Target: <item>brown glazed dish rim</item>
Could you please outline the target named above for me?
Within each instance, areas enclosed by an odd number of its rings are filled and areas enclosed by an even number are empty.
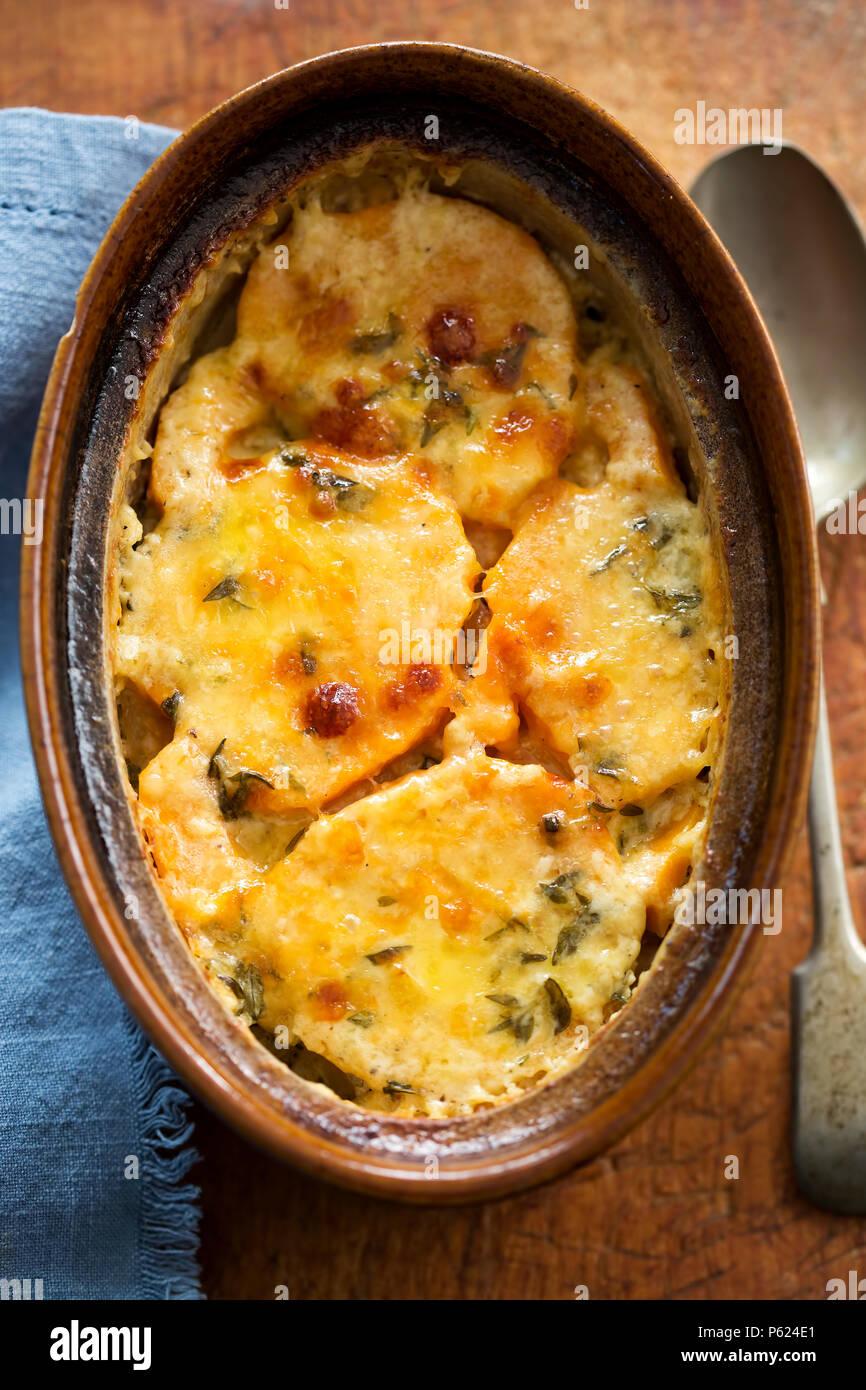
[[[121,995],[165,1057],[212,1108],[256,1143],[308,1172],[368,1193],[417,1201],[475,1200],[503,1195],[549,1178],[607,1148],[650,1111],[683,1076],[731,1006],[762,936],[758,926],[737,927],[705,971],[699,991],[674,1013],[672,1025],[642,1063],[585,1115],[563,1112],[535,1132],[528,1126],[518,1147],[475,1140],[445,1165],[445,1182],[426,1182],[422,1146],[406,1161],[387,1144],[341,1143],[338,1132],[307,1127],[270,1103],[270,1092],[244,1083],[155,978],[130,935],[88,820],[86,798],[74,772],[75,737],[64,707],[64,646],[58,639],[57,596],[62,587],[56,548],[66,522],[64,477],[74,419],[69,414],[87,370],[81,336],[120,247],[140,226],[149,203],[214,132],[225,125],[236,145],[246,116],[270,93],[341,83],[354,65],[420,67],[446,90],[457,92],[464,77],[475,91],[508,87],[564,121],[577,118],[630,165],[627,178],[654,185],[653,196],[674,211],[680,239],[659,220],[650,229],[684,279],[691,299],[710,325],[726,327],[729,340],[745,342],[773,451],[776,489],[767,502],[769,525],[778,526],[788,624],[780,665],[787,678],[778,699],[783,740],[773,756],[773,808],[760,832],[750,886],[778,884],[805,806],[817,712],[819,619],[817,552],[805,466],[787,388],[766,329],[739,272],[703,217],[672,177],[615,120],[594,103],[551,78],[510,59],[446,44],[401,42],[345,50],[312,59],[265,79],[218,106],[167,148],[128,197],[105,237],[78,292],[74,323],[58,347],[38,423],[28,487],[29,496],[44,499],[43,544],[22,549],[22,657],[28,717],[47,815],[66,879],[95,947]],[[387,1135],[398,1136],[419,1124],[434,1146],[437,1132],[461,1133],[459,1121],[387,1120]],[[511,1109],[523,1100],[493,1109],[488,1134],[507,1136]],[[576,159],[563,130],[540,129]],[[367,1132],[375,1137],[378,1117],[366,1114]],[[555,1081],[546,1088],[554,1105]]]

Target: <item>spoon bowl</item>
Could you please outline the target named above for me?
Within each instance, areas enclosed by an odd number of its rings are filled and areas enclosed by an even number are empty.
[[[792,145],[783,145],[776,155],[765,154],[762,145],[749,145],[728,151],[703,171],[692,188],[692,196],[725,243],[751,290],[771,333],[791,392],[805,451],[817,521],[823,520],[843,498],[866,482],[866,247],[860,226],[841,192],[807,155]]]

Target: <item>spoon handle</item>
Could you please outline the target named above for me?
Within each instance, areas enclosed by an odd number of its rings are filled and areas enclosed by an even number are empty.
[[[798,1186],[815,1204],[831,1211],[866,1214],[866,950],[859,939],[847,891],[833,775],[830,733],[822,678],[818,728],[809,801],[809,825],[813,871],[815,928],[812,948],[807,958],[792,974],[793,1153]]]
[[[813,873],[814,927],[812,955],[826,951],[839,959],[866,960],[852,912],[847,887],[838,813],[825,689],[822,675],[820,688],[818,724],[808,805],[808,820]]]

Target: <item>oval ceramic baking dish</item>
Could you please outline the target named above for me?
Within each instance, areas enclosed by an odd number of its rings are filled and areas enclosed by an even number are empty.
[[[301,182],[334,164],[380,154],[448,164],[458,192],[505,215],[561,257],[586,244],[592,270],[645,359],[675,439],[679,466],[710,518],[731,626],[727,730],[701,878],[710,887],[776,887],[807,785],[815,717],[818,616],[815,549],[805,471],[789,401],[766,331],[736,270],[694,206],[645,151],[595,105],[536,72],[499,57],[445,46],[398,43],[332,54],[276,75],[223,105],[180,138],[153,167],[120,211],[80,291],[74,324],[58,349],[36,438],[29,491],[45,503],[44,543],[25,552],[22,629],[28,706],[42,788],[65,873],[95,944],[121,992],[159,1047],[203,1098],[250,1137],[309,1171],[370,1192],[426,1202],[495,1196],[552,1176],[612,1143],[677,1081],[726,1010],[760,935],[760,927],[676,924],[631,1001],[602,1029],[579,1066],[514,1101],[453,1118],[408,1118],[358,1109],[301,1080],[235,1021],[209,990],[158,895],[129,807],[106,654],[118,511],[134,465],[129,441],[149,427],[184,361],[218,337],[233,281],[249,262],[262,225]],[[724,389],[732,377],[740,384],[738,400]]]

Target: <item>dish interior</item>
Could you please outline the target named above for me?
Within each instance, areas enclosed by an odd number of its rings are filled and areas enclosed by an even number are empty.
[[[130,805],[158,891],[222,1008],[298,1078],[348,1106],[409,1119],[463,1116],[521,1098],[585,1062],[658,968],[682,892],[701,870],[724,751],[730,693],[731,614],[714,501],[683,403],[595,238],[523,181],[488,160],[423,158],[400,144],[377,141],[303,176],[220,247],[185,294],[130,419],[108,546],[106,650]]]

